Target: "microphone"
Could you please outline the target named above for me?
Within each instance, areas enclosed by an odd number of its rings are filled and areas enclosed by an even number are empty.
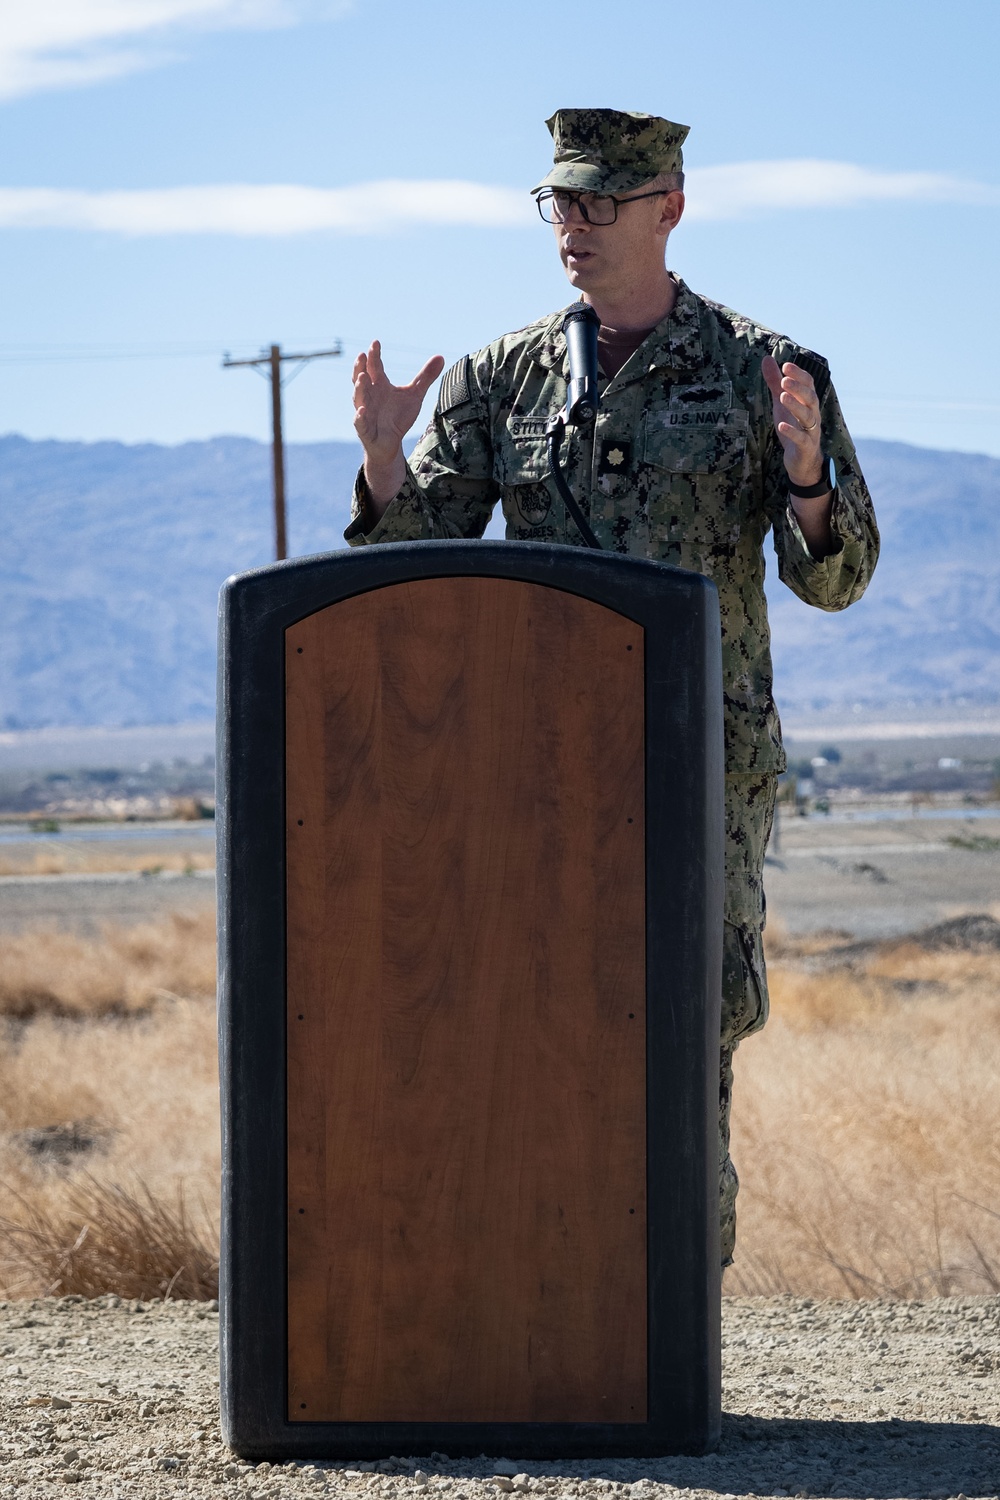
[[[582,302],[574,305],[564,317],[562,328],[567,342],[570,376],[565,408],[550,419],[546,432],[549,467],[557,489],[586,546],[601,551],[601,545],[581,510],[567,483],[560,464],[560,450],[567,426],[591,422],[595,419],[599,402],[598,385],[597,335],[601,325],[599,317],[590,305]]]
[[[574,305],[564,317],[562,329],[566,337],[569,361],[570,377],[564,419],[567,425],[578,425],[592,421],[596,416],[599,401],[598,386],[598,350],[597,337],[601,322],[591,305],[581,302]]]

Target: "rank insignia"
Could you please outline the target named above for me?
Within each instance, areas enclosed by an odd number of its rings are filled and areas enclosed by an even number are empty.
[[[599,476],[618,475],[627,473],[631,465],[631,443],[613,439],[606,439],[602,441],[599,454],[598,471]]]

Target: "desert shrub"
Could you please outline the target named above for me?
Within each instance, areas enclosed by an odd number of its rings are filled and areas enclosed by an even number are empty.
[[[797,941],[773,927],[768,938],[773,1019],[737,1051],[732,1150],[742,1178],[736,1265],[725,1275],[728,1293],[911,1297],[1000,1290],[1000,949],[914,941],[852,946],[834,934]],[[38,933],[0,940],[0,970],[8,1020],[8,1044],[0,1054],[0,1281],[10,1295],[36,1295],[45,1290],[144,1297],[215,1295],[219,1150],[212,921],[208,915],[109,931],[92,941]]]
[[[24,1020],[42,1014],[72,1017],[120,1016],[145,1012],[163,995],[212,995],[215,988],[214,912],[176,913],[160,921],[129,927],[107,925],[98,937],[90,938],[55,929],[35,928],[10,935],[0,935],[0,1014]]]
[[[159,998],[146,1016],[65,1018],[42,1013],[25,1023],[8,1023],[7,1045],[0,1049],[0,1282],[11,1295],[39,1295],[58,1281],[60,1291],[161,1297],[176,1274],[171,1296],[213,1296],[220,1156],[215,1017],[212,1000]],[[152,950],[136,937],[136,952],[144,963]]]
[[[995,1084],[1000,1057],[1000,954],[936,949],[911,942],[874,945],[847,967],[816,968],[814,960],[773,962],[771,970],[772,1019],[763,1033],[748,1040],[737,1055],[732,1150],[742,1180],[736,1265],[725,1276],[729,1293],[912,1297],[1000,1291],[1000,1101]]]
[[[7,1287],[8,1296],[20,1289],[26,1294],[94,1297],[110,1293],[132,1299],[168,1298],[207,1300],[218,1296],[218,1254],[210,1226],[193,1224],[180,1188],[170,1201],[156,1196],[141,1181],[125,1186],[84,1176],[63,1189],[55,1199],[27,1198],[15,1192],[9,1199],[15,1214],[0,1218],[0,1252],[13,1285]]]

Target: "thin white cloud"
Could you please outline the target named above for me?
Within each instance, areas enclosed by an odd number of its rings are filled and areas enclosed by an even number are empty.
[[[94,83],[169,61],[182,37],[196,31],[235,29],[268,29],[287,26],[312,17],[327,18],[345,13],[351,0],[7,0],[0,37],[0,98],[10,98],[41,91]]]
[[[967,203],[987,206],[1000,204],[1000,188],[945,174],[907,171],[889,172],[845,162],[814,159],[755,161],[691,169],[687,175],[687,217],[699,220],[739,219],[762,211],[856,206],[865,202],[910,201]]]
[[[355,235],[390,233],[418,226],[520,227],[536,222],[531,197],[523,190],[459,180],[386,180],[330,189],[285,184],[263,185],[228,184],[143,190],[93,192],[36,188],[0,188],[0,227],[76,229],[135,236],[216,234],[249,237],[286,237],[321,231]],[[688,216],[699,221],[733,220],[764,212],[850,207],[873,201],[955,202],[988,206],[1000,204],[999,188],[943,174],[884,172],[848,163],[793,160],[752,162],[691,170],[688,180]]]
[[[103,231],[134,236],[174,234],[218,234],[279,237],[321,231],[355,234],[379,233],[419,225],[503,226],[530,223],[535,210],[526,192],[463,181],[384,180],[334,190],[290,185],[224,185],[97,193],[41,189],[0,189],[0,226],[26,228],[65,228]]]

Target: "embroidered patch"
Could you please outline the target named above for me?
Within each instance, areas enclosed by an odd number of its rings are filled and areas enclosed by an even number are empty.
[[[453,365],[442,377],[438,400],[438,412],[445,413],[456,407],[470,402],[472,398],[471,383],[471,358],[467,355]]]
[[[551,507],[552,497],[544,485],[538,484],[519,488],[515,493],[515,502],[520,517],[528,527],[537,527],[544,523]]]
[[[669,389],[668,404],[671,408],[694,410],[711,408],[728,410],[732,404],[732,384],[729,380],[695,385],[674,385]]]
[[[520,417],[512,416],[509,420],[507,425],[510,435],[517,441],[544,439],[546,435],[549,423],[549,417]]]
[[[727,421],[728,410],[724,408],[699,410],[669,408],[664,417],[664,425],[670,428],[694,428],[715,427]]]
[[[632,447],[631,443],[615,439],[606,439],[601,442],[598,461],[598,476],[626,474],[631,467]]]
[[[675,386],[670,390],[667,411],[663,418],[663,425],[673,429],[714,427],[725,421],[732,404],[732,382],[723,381],[709,384]]]

